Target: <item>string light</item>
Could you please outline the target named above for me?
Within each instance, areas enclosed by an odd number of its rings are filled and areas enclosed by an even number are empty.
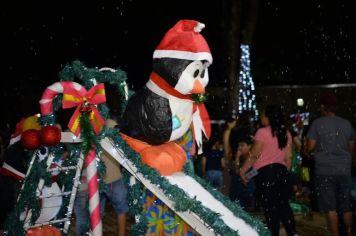
[[[238,109],[239,113],[242,113],[242,111],[250,111],[254,112],[255,119],[259,118],[258,117],[258,113],[256,105],[255,88],[251,73],[250,60],[250,49],[249,45],[241,44],[240,48],[241,50],[240,66],[239,79],[239,90],[238,105]]]

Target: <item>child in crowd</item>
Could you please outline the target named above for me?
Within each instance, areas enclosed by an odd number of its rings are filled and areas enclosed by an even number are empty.
[[[247,134],[246,134],[241,137],[238,138],[238,149],[235,156],[235,170],[237,175],[239,175],[240,168],[243,164],[249,157],[249,155],[253,141],[253,137]],[[254,207],[254,189],[255,191],[254,183],[253,179],[250,179],[246,186],[239,179],[235,186],[237,187],[236,192],[237,190],[237,199],[242,207]],[[251,170],[247,173],[252,173],[253,170]],[[252,175],[251,178],[253,177]]]
[[[223,182],[223,170],[225,166],[225,163],[223,147],[222,143],[216,137],[212,137],[210,144],[206,149],[206,150],[203,155],[202,160],[202,169],[203,175],[212,186],[221,191],[224,183]]]

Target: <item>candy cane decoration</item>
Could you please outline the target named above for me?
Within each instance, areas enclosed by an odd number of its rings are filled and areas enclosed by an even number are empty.
[[[98,177],[95,158],[96,156],[96,152],[94,148],[92,148],[89,152],[85,160],[86,175],[88,183],[89,210],[90,214],[90,224],[93,236],[102,236],[102,224],[100,212],[98,184]]]
[[[103,90],[103,84],[99,84],[88,91],[81,85],[75,82],[57,82],[48,87],[43,94],[40,101],[40,106],[42,115],[48,115],[53,114],[53,100],[58,94],[62,93],[74,99],[65,101],[64,97],[62,103],[67,102],[67,105],[63,108],[68,108],[74,106],[78,106],[74,116],[79,112],[83,104],[86,105],[87,100],[94,101],[91,105],[105,102],[105,92],[99,90]],[[88,183],[89,207],[92,236],[102,236],[102,225],[100,213],[98,182],[98,177],[96,165],[96,153],[95,148],[91,148],[85,160],[86,175]],[[81,130],[75,129],[76,135]],[[99,96],[99,99],[95,98],[95,96]],[[95,107],[91,107],[91,109],[96,109]],[[80,116],[74,117],[79,119]],[[72,116],[70,123],[73,119]]]
[[[47,88],[44,92],[39,103],[40,103],[41,114],[44,115],[49,115],[53,114],[53,100],[58,94],[62,94],[66,88],[71,88],[82,93],[86,93],[86,89],[81,85],[78,83],[69,81],[65,81],[63,82],[57,82],[48,87]]]

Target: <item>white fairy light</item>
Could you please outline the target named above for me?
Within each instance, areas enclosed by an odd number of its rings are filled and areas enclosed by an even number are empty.
[[[258,112],[256,108],[256,104],[255,93],[254,95],[255,88],[251,73],[250,64],[250,50],[249,45],[241,44],[240,48],[241,50],[240,68],[239,79],[239,83],[240,87],[238,101],[238,109],[239,113],[246,110],[253,111],[255,116],[256,120],[258,116]]]

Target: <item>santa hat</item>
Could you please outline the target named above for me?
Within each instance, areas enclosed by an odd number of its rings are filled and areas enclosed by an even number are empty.
[[[172,58],[192,60],[207,60],[211,65],[212,61],[212,56],[208,45],[205,39],[200,33],[205,26],[204,24],[194,20],[179,20],[175,25],[175,26],[168,31],[154,52],[153,58]]]

